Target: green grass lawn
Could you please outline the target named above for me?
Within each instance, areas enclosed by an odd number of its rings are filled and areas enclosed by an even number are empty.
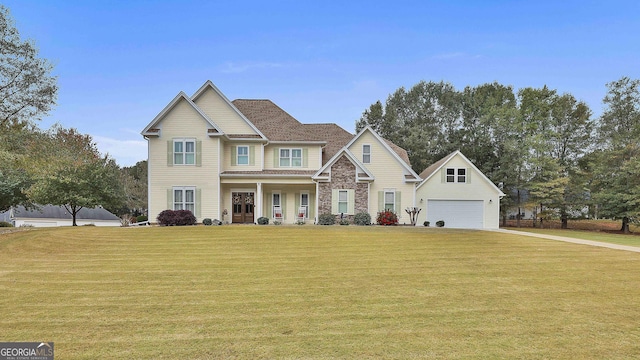
[[[87,227],[32,230],[0,235],[0,341],[55,341],[56,359],[259,359],[284,358],[407,359],[414,358],[551,359],[628,359],[640,357],[640,254],[498,233],[400,227],[240,226],[201,227],[105,228]]]
[[[508,228],[512,230],[559,236],[603,242],[640,247],[640,237],[636,234],[613,234],[604,232],[592,231],[586,231],[567,229],[565,230],[555,229],[523,228]]]

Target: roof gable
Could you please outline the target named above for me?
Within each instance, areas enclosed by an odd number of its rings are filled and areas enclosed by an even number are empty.
[[[356,168],[356,174],[358,174],[358,180],[374,180],[375,178],[373,174],[358,160],[354,154],[345,147],[344,147],[338,152],[317,171],[312,177],[312,179],[324,179],[328,177],[322,174],[328,173],[328,171],[338,160],[344,156],[353,163]],[[360,176],[360,174],[364,174],[366,176]]]
[[[141,133],[144,136],[159,136],[158,131],[156,128],[167,115],[180,103],[184,101],[190,107],[209,125],[211,129],[216,130],[209,135],[215,134],[220,135],[224,134],[221,128],[212,121],[185,93],[181,91],[153,120],[145,127]]]
[[[438,171],[444,167],[453,159],[457,157],[461,159],[477,174],[499,194],[500,197],[505,195],[492,181],[488,179],[484,173],[477,168],[460,150],[456,150],[425,169],[419,176],[424,179],[418,184],[417,188],[419,188],[431,179]]]
[[[419,181],[420,177],[414,172],[409,164],[408,160],[408,156],[405,150],[396,145],[389,141],[383,138],[374,130],[369,126],[367,126],[350,141],[345,147],[349,148],[361,137],[367,132],[371,133],[373,136],[380,144],[407,172],[411,177],[411,179],[407,179],[408,181],[412,180]],[[405,156],[400,156],[403,152]],[[402,158],[406,156],[406,160]]]
[[[207,80],[194,94],[190,99],[195,103],[211,118],[215,119],[219,117],[223,117],[230,119],[237,117],[235,126],[228,125],[221,121],[219,122],[227,135],[242,135],[247,138],[256,137],[263,139],[267,138],[263,132],[255,126],[255,124],[246,117],[244,113],[239,110],[210,80]],[[214,97],[207,98],[207,94],[212,94]]]

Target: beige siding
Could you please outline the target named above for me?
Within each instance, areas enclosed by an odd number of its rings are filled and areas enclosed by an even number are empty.
[[[258,171],[262,170],[262,158],[261,160],[262,153],[262,149],[263,145],[259,143],[230,142],[225,142],[223,148],[223,158],[222,165],[223,171]],[[249,147],[249,151],[251,154],[251,146],[254,150],[254,154],[253,165],[232,165],[232,147],[245,146]]]
[[[367,144],[371,145],[371,164],[363,164],[374,175],[375,179],[371,184],[369,194],[369,211],[374,219],[376,214],[380,209],[378,203],[378,192],[387,189],[394,189],[401,192],[400,202],[400,208],[395,208],[401,224],[402,223],[410,223],[409,217],[403,209],[414,205],[414,191],[415,187],[414,183],[405,183],[405,174],[410,174],[384,146],[378,141],[374,135],[369,132],[365,132],[351,145],[349,149],[356,157],[362,163],[362,145]]]
[[[473,169],[461,156],[457,155],[441,169],[417,189],[416,198],[418,207],[422,208],[422,212],[419,214],[418,225],[422,225],[427,217],[427,199],[442,200],[482,200],[484,203],[483,211],[485,228],[499,228],[499,195],[495,188],[483,178],[481,174]],[[443,182],[442,173],[447,168],[465,168],[470,169],[468,183],[449,183]]]
[[[192,107],[182,101],[173,108],[160,123],[162,130],[160,138],[149,138],[149,176],[151,180],[150,189],[150,202],[149,217],[152,222],[161,211],[167,209],[168,202],[167,197],[167,190],[175,186],[194,186],[201,191],[200,213],[198,217],[198,222],[205,218],[219,218],[218,179],[218,147],[219,139],[206,136],[207,124]],[[173,138],[193,138],[202,142],[201,166],[189,165],[182,165],[168,166],[167,155],[167,141],[172,141]]]
[[[195,103],[207,116],[227,134],[257,134],[245,120],[241,118],[235,110],[221,97],[212,89],[209,88],[196,99]]]
[[[321,147],[318,145],[290,144],[270,144],[265,147],[264,154],[265,161],[264,165],[265,169],[281,169],[318,170],[322,166],[321,161]],[[307,166],[299,167],[293,167],[281,168],[278,166],[273,166],[277,163],[273,162],[280,160],[278,158],[274,161],[275,150],[281,148],[300,148],[307,151]]]

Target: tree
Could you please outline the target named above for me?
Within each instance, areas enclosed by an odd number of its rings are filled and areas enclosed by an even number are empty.
[[[137,162],[134,166],[121,168],[121,179],[124,189],[124,195],[125,199],[124,208],[114,213],[119,215],[128,214],[136,215],[142,215],[146,213],[148,203],[147,198],[148,198],[147,165],[147,160]]]
[[[24,145],[32,141],[33,135],[33,130],[26,128],[11,128],[4,131],[0,131],[0,211],[4,211],[13,206],[22,205],[28,207],[32,205],[26,193],[26,189],[32,184],[32,177],[25,169],[29,162],[29,155]]]
[[[56,126],[48,132],[42,134],[42,139],[32,145],[41,153],[40,159],[34,159],[34,165],[31,169],[34,176],[34,184],[29,188],[28,193],[31,199],[39,204],[63,205],[73,218],[73,226],[76,226],[76,215],[84,207],[92,208],[96,206],[102,206],[110,210],[120,208],[124,201],[119,169],[114,160],[106,156],[101,156],[89,135],[80,134],[74,129],[66,129]]]
[[[7,7],[0,5],[0,131],[5,131],[11,126],[23,126],[41,118],[49,112],[56,101],[57,91],[57,77],[49,75],[54,67],[47,60],[38,57],[38,52],[32,40],[22,41]]]

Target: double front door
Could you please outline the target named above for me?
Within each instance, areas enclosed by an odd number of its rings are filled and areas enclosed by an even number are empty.
[[[254,223],[254,205],[255,197],[253,192],[232,192],[232,223]]]

